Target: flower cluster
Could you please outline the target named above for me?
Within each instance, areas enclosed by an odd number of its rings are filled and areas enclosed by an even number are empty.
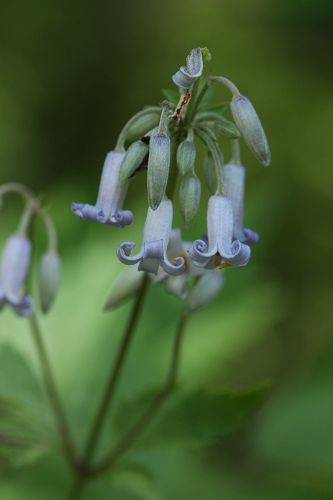
[[[188,307],[192,310],[208,303],[219,291],[223,282],[221,270],[227,267],[242,267],[250,261],[251,245],[259,242],[258,234],[243,226],[245,167],[241,164],[239,139],[242,138],[258,160],[264,165],[270,164],[270,151],[264,131],[258,116],[249,99],[241,95],[237,87],[224,76],[203,76],[204,63],[211,58],[208,49],[194,48],[188,56],[185,64],[171,77],[179,92],[166,91],[167,100],[159,106],[145,108],[130,119],[121,132],[114,150],[108,153],[103,169],[96,205],[72,203],[72,211],[81,218],[96,221],[100,223],[122,227],[132,223],[132,213],[122,208],[128,183],[139,174],[147,172],[147,192],[148,208],[143,233],[143,240],[139,251],[134,252],[135,243],[127,240],[119,246],[116,253],[121,262],[134,268],[134,272],[126,272],[113,288],[105,307],[114,307],[137,291],[143,272],[148,273],[154,283],[164,283],[168,291],[188,301]],[[202,167],[203,178],[210,193],[207,209],[207,228],[202,230],[203,237],[192,242],[183,241],[180,229],[173,227],[173,204],[175,193],[178,186],[180,211],[186,226],[194,221],[200,207],[201,197],[201,181],[197,171],[197,140],[201,141],[206,151]],[[225,106],[210,106],[206,92],[215,84],[223,84],[232,94],[230,109],[233,121],[229,120],[224,116]],[[232,160],[225,165],[220,143],[221,136],[230,140],[232,147]]]
[[[37,215],[43,222],[46,230],[48,242],[48,250],[41,256],[38,278],[38,282],[41,310],[45,314],[49,311],[54,301],[58,288],[60,272],[60,259],[57,253],[57,239],[54,225],[49,217],[42,208],[34,195],[22,185],[14,183],[10,183],[0,186],[0,202],[4,194],[14,192],[20,194],[26,202],[17,231],[7,239],[3,251],[0,272],[0,311],[8,304],[18,316],[30,316],[34,313],[33,301],[30,295],[26,294],[24,290],[31,262],[31,242],[29,236],[29,231],[33,216]]]

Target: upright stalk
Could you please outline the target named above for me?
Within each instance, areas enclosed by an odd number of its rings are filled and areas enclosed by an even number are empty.
[[[171,360],[169,368],[164,385],[158,392],[155,397],[151,402],[146,410],[106,456],[102,462],[96,467],[90,471],[91,476],[99,475],[108,469],[112,467],[114,463],[120,459],[143,433],[159,410],[166,399],[174,388],[178,371],[182,341],[189,314],[185,308],[180,318],[177,328],[172,349]]]
[[[71,467],[75,470],[77,466],[76,454],[68,423],[57,388],[56,384],[54,380],[49,360],[47,354],[43,339],[37,319],[35,315],[28,318],[32,337],[34,343],[41,367],[45,385],[54,414],[64,453]]]
[[[86,464],[91,460],[97,445],[103,423],[109,409],[110,410],[118,383],[129,348],[135,332],[142,308],[147,289],[149,284],[147,275],[145,275],[142,284],[132,308],[132,310],[121,341],[115,361],[110,372],[110,375],[101,402],[94,419],[88,438],[84,453],[83,463]]]

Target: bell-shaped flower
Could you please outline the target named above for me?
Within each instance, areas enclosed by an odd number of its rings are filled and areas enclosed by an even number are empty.
[[[0,311],[7,304],[11,306],[18,316],[28,316],[33,313],[32,306],[32,301],[30,297],[21,293],[21,290],[28,271],[30,261],[31,249],[31,243],[26,237],[19,235],[13,235],[7,239],[3,253],[0,274]]]
[[[201,48],[192,49],[186,60],[186,66],[182,66],[172,77],[173,82],[179,87],[183,89],[190,89],[197,79],[202,75],[203,69],[203,61],[202,52]]]
[[[177,275],[183,273],[185,268],[184,258],[178,256],[172,263],[167,256],[167,250],[171,231],[173,212],[172,202],[164,198],[156,210],[152,210],[149,206],[144,229],[143,242],[141,249],[136,255],[131,255],[132,250],[136,245],[132,242],[125,242],[120,245],[117,250],[117,255],[120,261],[128,265],[132,265],[139,263],[138,270],[156,274],[161,266],[167,274]]]
[[[72,203],[72,212],[82,219],[95,221],[100,223],[122,227],[130,224],[133,220],[133,216],[131,212],[126,210],[122,210],[123,203],[127,190],[127,185],[119,182],[119,175],[120,167],[124,157],[125,153],[116,151],[112,151],[107,154],[104,164],[96,204],[94,205],[76,203]]]
[[[243,227],[244,196],[245,174],[245,168],[241,164],[229,163],[223,167],[223,183],[225,196],[230,199],[232,204],[234,221],[233,234],[234,239],[247,244],[254,244],[259,242],[259,235],[250,229]]]
[[[195,265],[201,266],[207,269],[212,269],[218,267],[222,268],[230,266],[238,267],[246,265],[249,261],[251,252],[250,247],[242,243],[238,240],[233,240],[234,225],[232,203],[230,199],[225,196],[217,194],[210,197],[208,205],[207,222],[208,244],[202,240],[196,240],[193,245],[190,251],[190,256]]]
[[[190,291],[188,298],[187,305],[189,312],[193,312],[206,306],[218,295],[224,283],[223,274],[220,270],[216,269],[211,270],[205,270],[205,273],[199,278],[197,282]]]

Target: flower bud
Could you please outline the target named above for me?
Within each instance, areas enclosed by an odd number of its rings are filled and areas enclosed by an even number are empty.
[[[148,172],[147,180],[148,196],[149,205],[154,210],[156,210],[160,204],[165,193],[168,179],[170,163],[170,138],[166,135],[155,135],[151,137],[149,147]]]
[[[44,314],[48,313],[54,301],[58,289],[60,274],[60,259],[58,255],[54,252],[50,251],[42,256],[40,264],[38,285],[40,297],[41,309]]]
[[[117,307],[122,304],[129,299],[134,296],[139,289],[141,285],[144,278],[144,273],[139,271],[137,266],[134,266],[127,269],[120,274],[114,282],[111,289],[103,309],[106,311]]]
[[[179,144],[177,151],[177,163],[180,174],[183,176],[192,171],[194,167],[196,155],[196,150],[195,146],[193,142],[188,140],[185,140]]]
[[[208,271],[202,276],[199,279],[192,289],[189,294],[188,301],[188,311],[193,312],[209,304],[217,295],[221,289],[223,284],[223,276],[221,271],[214,270],[212,271]]]
[[[127,181],[131,176],[139,167],[148,153],[149,148],[148,145],[141,141],[138,141],[131,144],[128,149],[121,164],[119,175],[119,181],[122,183]]]
[[[159,124],[159,113],[155,112],[156,113],[151,113],[142,115],[132,124],[127,133],[126,140],[127,143],[131,143],[143,137],[147,132]]]
[[[179,191],[179,196],[180,210],[186,225],[190,224],[195,217],[198,211],[200,202],[201,194],[201,186],[199,178],[195,175],[191,174],[187,174],[182,180]]]
[[[217,182],[215,166],[213,158],[211,153],[209,152],[205,155],[203,163],[203,171],[205,182],[209,190],[213,195],[216,191],[217,187]]]
[[[266,166],[270,165],[271,158],[269,146],[263,127],[257,114],[249,99],[243,96],[238,95],[234,95],[231,102],[231,108],[232,114],[237,126],[249,148],[261,163]]]

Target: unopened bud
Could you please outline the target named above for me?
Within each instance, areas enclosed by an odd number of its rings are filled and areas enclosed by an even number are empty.
[[[48,252],[42,256],[40,264],[38,286],[39,284],[39,289],[41,308],[43,313],[46,314],[50,309],[53,303],[56,296],[59,284],[60,274],[60,259],[58,255],[54,252]]]
[[[203,163],[203,171],[205,182],[209,191],[213,194],[215,193],[217,188],[217,184],[216,171],[214,161],[211,153],[209,152],[205,155]]]
[[[151,137],[149,147],[148,172],[147,180],[148,196],[149,205],[154,210],[156,210],[160,204],[165,193],[169,174],[170,160],[170,138],[166,135],[155,135]]]
[[[141,116],[132,124],[127,133],[126,140],[127,143],[131,143],[141,138],[149,132],[153,128],[158,125],[159,121],[159,115],[156,111],[156,113],[151,113],[145,114]]]
[[[121,164],[119,175],[119,181],[123,183],[127,181],[131,176],[140,166],[144,160],[148,153],[149,148],[148,145],[141,141],[137,141],[130,145],[127,151]]]
[[[141,285],[144,278],[144,273],[137,270],[137,266],[126,269],[124,272],[123,271],[113,284],[104,307],[104,310],[108,310],[113,309],[117,307],[127,300],[134,296],[139,289]]]
[[[201,194],[201,186],[199,178],[195,175],[191,174],[187,174],[182,180],[179,191],[179,196],[180,210],[182,214],[185,224],[190,224],[195,217],[198,211],[200,202]]]
[[[186,141],[181,142],[177,150],[177,163],[180,174],[184,176],[189,173],[193,170],[195,164],[196,152],[196,148],[193,142],[188,140],[184,140]]]
[[[247,97],[234,95],[231,102],[231,108],[232,114],[237,126],[249,148],[261,163],[267,166],[270,164],[271,158],[268,142],[263,128],[259,118],[255,110],[250,101]]]
[[[223,283],[223,276],[221,271],[214,270],[208,271],[202,276],[199,279],[192,289],[189,294],[188,301],[188,308],[189,312],[195,311],[209,304],[218,294],[222,287]]]

